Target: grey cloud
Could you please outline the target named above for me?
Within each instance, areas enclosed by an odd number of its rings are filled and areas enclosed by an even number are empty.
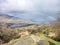
[[[56,12],[60,11],[60,9],[59,6],[60,8],[59,1],[60,0],[30,0],[27,2],[32,1],[28,4],[30,4],[30,3],[34,5],[29,5],[29,7],[25,7],[19,4],[18,2],[18,5],[16,1],[21,1],[19,0],[8,0],[4,1],[4,0],[3,1],[1,0],[0,7],[0,12],[3,12],[11,14],[14,16],[20,17],[20,18],[28,20],[35,20],[33,21],[41,22],[42,20],[42,22],[50,20],[48,21],[53,20],[54,20],[54,16],[55,18],[54,14],[55,16]],[[3,2],[4,2],[4,3],[3,4]],[[21,8],[21,6],[22,6],[22,7]]]

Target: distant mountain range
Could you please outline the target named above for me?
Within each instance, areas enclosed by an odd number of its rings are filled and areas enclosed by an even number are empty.
[[[32,21],[26,20],[18,19],[18,17],[11,16],[7,14],[0,14],[0,22],[7,23],[32,23]]]
[[[7,14],[1,14],[0,12],[0,23],[3,24],[3,22],[5,26],[6,25],[13,27],[19,27],[28,26],[33,24],[33,22],[31,21],[26,20],[18,19],[18,17],[11,16]]]
[[[13,18],[13,16],[9,16],[8,14],[4,14],[0,13],[0,17],[11,18]]]

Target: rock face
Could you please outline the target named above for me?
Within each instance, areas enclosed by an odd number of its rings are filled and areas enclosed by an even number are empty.
[[[25,38],[20,40],[20,41],[15,42],[13,45],[31,45],[35,42],[34,41],[31,37],[25,37]]]
[[[50,45],[48,41],[46,40],[41,40],[36,44],[39,45]]]
[[[27,36],[21,39],[19,39],[13,43],[11,44],[14,45],[55,45],[55,44],[47,40],[42,38],[38,39],[40,37],[33,35],[29,36]]]
[[[34,35],[30,35],[32,36],[28,36],[21,39],[18,39],[20,40],[16,42],[12,45],[35,45],[33,44],[39,42],[40,38],[41,37]]]

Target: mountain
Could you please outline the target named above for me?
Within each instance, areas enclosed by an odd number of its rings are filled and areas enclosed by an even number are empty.
[[[31,21],[26,20],[18,19],[18,17],[11,16],[7,14],[1,14],[0,12],[0,24],[1,24],[13,27],[21,27],[33,25],[33,22]]]
[[[18,18],[18,17],[11,16],[7,14],[1,14],[0,12],[0,22],[7,23],[32,23],[32,21],[25,20],[19,19]]]
[[[8,14],[4,14],[0,13],[0,17],[11,18],[13,18],[13,16],[9,16]]]

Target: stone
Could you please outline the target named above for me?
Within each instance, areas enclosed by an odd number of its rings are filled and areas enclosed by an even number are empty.
[[[13,45],[31,45],[35,42],[34,41],[29,35],[29,37],[25,37],[25,38],[20,40],[20,41],[15,42]]]
[[[39,45],[50,45],[48,41],[46,40],[41,40],[36,44]]]

